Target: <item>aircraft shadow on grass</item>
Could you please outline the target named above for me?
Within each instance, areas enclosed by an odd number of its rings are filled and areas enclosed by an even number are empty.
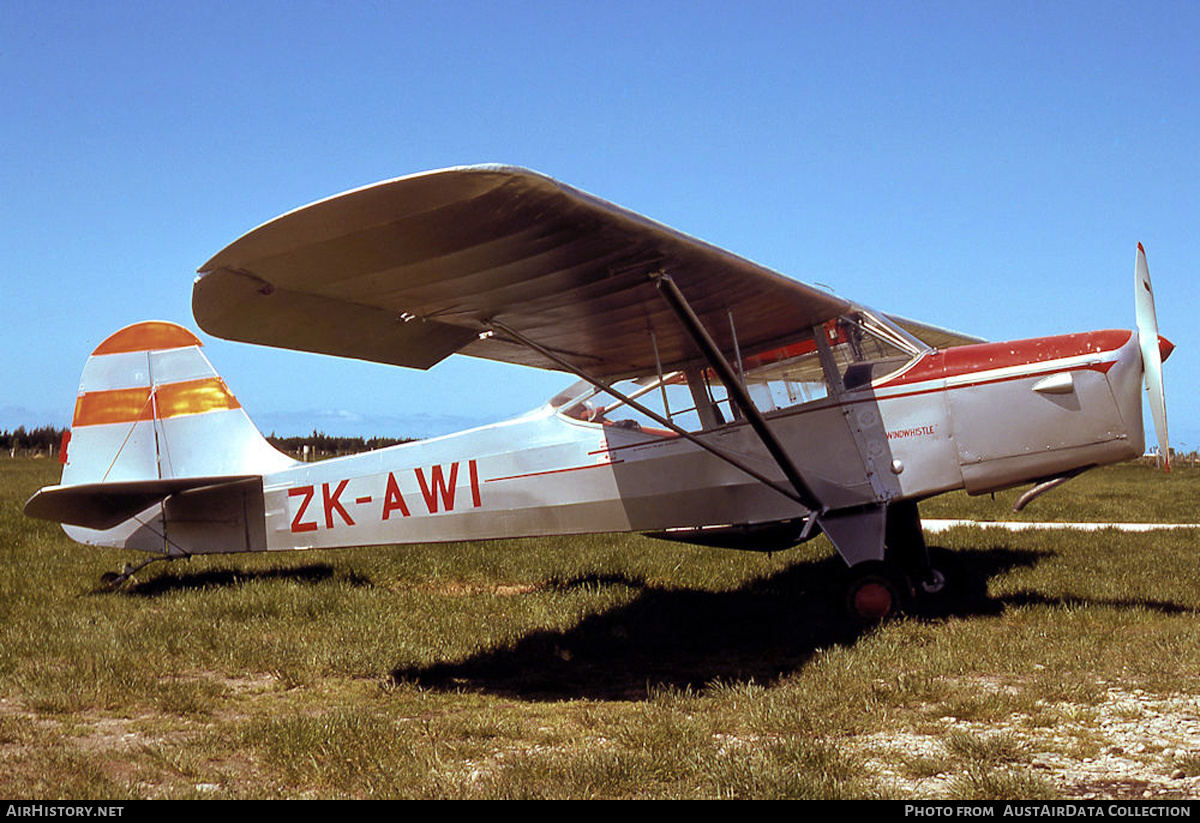
[[[646,698],[654,688],[700,688],[715,681],[769,683],[797,668],[823,647],[855,644],[871,627],[849,621],[841,597],[847,569],[839,558],[832,556],[819,561],[798,564],[734,590],[720,592],[646,587],[643,581],[623,575],[593,575],[552,583],[559,588],[627,586],[639,591],[630,603],[589,616],[568,630],[532,632],[513,644],[459,660],[393,669],[391,679],[433,689],[478,691],[537,700],[577,699],[618,700]],[[1105,605],[1156,610],[1168,614],[1195,611],[1173,603],[1052,598],[1030,591],[995,597],[988,594],[987,580],[1017,568],[1033,566],[1047,558],[1045,552],[994,546],[984,549],[952,551],[931,547],[934,562],[947,573],[946,595],[924,598],[909,613],[916,620],[993,616],[1011,607],[1029,605]],[[154,598],[180,592],[282,580],[318,585],[337,579],[363,586],[373,585],[370,579],[322,562],[293,568],[251,571],[219,570],[160,575],[122,590],[124,596]]]
[[[564,586],[618,583],[642,588],[631,603],[589,617],[566,631],[535,631],[509,647],[498,648],[458,661],[394,669],[393,679],[429,688],[477,690],[534,699],[638,699],[655,687],[699,688],[714,681],[767,683],[795,669],[822,647],[855,642],[868,628],[848,620],[842,596],[846,568],[837,557],[832,558],[798,565],[735,590],[722,592],[644,588],[640,581],[586,579],[567,581]],[[998,614],[1006,604],[988,597],[985,580],[1005,569],[1037,563],[1041,554],[1007,549],[991,549],[981,552],[962,552],[952,572],[957,579],[946,599],[930,599],[913,615],[920,618]]]
[[[769,683],[797,668],[821,648],[855,643],[870,628],[847,622],[845,605],[839,600],[845,569],[836,557],[797,566],[729,592],[645,589],[630,604],[587,618],[567,631],[537,631],[508,647],[495,649],[460,661],[394,669],[393,679],[435,689],[480,691],[538,700],[585,699],[605,700],[646,698],[654,688],[700,688],[715,681]],[[1038,602],[1053,604],[1061,602],[1024,593],[996,598],[987,593],[987,580],[1014,568],[1032,566],[1046,558],[1042,552],[996,547],[983,550],[950,552],[932,549],[951,577],[946,598],[931,598],[911,612],[914,618],[927,620],[995,615],[1012,606]],[[1155,609],[1168,613],[1192,611],[1174,604],[1133,601],[1109,605]],[[596,584],[595,579],[572,581],[577,585]]]
[[[292,581],[309,584],[317,584],[338,579],[356,586],[367,586],[371,584],[370,579],[327,563],[313,563],[293,568],[281,569],[249,570],[226,569],[179,573],[164,573],[144,581],[138,581],[122,590],[124,594],[134,597],[154,598],[175,593],[236,586],[263,581]],[[102,586],[91,593],[96,594],[107,594],[112,590]]]

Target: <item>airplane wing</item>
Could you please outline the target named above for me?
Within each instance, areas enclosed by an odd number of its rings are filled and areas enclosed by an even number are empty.
[[[698,359],[699,353],[656,290],[651,273],[667,272],[723,348],[731,348],[733,326],[743,355],[769,350],[808,328],[840,314],[852,304],[533,171],[513,167],[475,166],[430,172],[379,183],[322,200],[284,215],[245,234],[203,265],[193,288],[193,312],[201,328],[218,337],[426,369],[454,352],[555,370],[560,364],[488,328],[493,320],[533,340],[578,367],[604,377],[650,372],[659,364],[667,370]]]
[[[920,340],[933,348],[942,349],[986,342],[984,338],[964,334],[960,332],[894,315],[888,315],[889,319]]]

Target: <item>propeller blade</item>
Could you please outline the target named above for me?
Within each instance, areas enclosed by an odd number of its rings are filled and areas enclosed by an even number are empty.
[[[1135,301],[1137,325],[1147,391],[1156,434],[1164,468],[1170,470],[1170,456],[1162,368],[1162,359],[1153,292],[1143,246],[1139,241],[1135,269]]]

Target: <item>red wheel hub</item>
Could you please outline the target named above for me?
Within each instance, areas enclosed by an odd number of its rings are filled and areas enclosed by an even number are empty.
[[[894,607],[894,597],[888,586],[878,581],[866,581],[859,586],[853,597],[853,605],[857,614],[865,619],[880,619],[889,615]]]

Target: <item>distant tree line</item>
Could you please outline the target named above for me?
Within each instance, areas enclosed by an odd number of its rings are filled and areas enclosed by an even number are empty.
[[[398,438],[376,437],[369,438],[332,436],[314,430],[311,435],[294,437],[278,437],[273,433],[266,439],[275,447],[299,459],[305,458],[304,446],[308,446],[307,458],[311,460],[356,453],[411,441],[416,438]],[[58,456],[66,429],[50,426],[43,426],[30,429],[20,425],[14,431],[0,430],[0,449],[10,457],[43,455]]]
[[[367,439],[360,437],[343,437],[333,436],[315,430],[308,436],[279,437],[274,432],[266,438],[274,447],[296,458],[313,460],[357,453],[413,441],[417,438],[400,438],[374,437]],[[309,449],[305,455],[305,445]]]
[[[66,429],[49,426],[45,426],[29,429],[20,425],[15,431],[0,430],[0,446],[11,458],[20,455],[57,455]]]

